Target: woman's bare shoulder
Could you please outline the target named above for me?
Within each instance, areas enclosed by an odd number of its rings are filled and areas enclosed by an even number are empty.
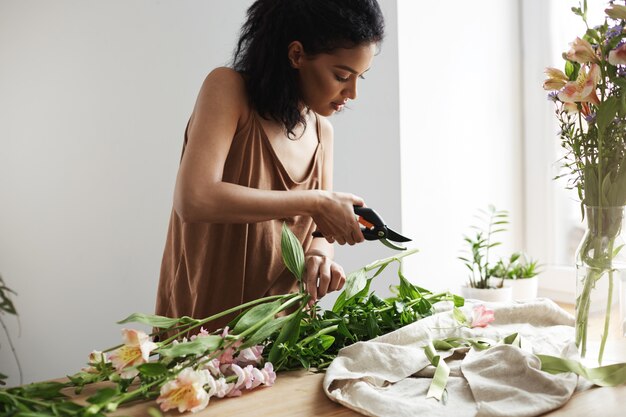
[[[237,113],[238,120],[245,120],[249,113],[249,108],[248,99],[246,91],[245,82],[241,74],[231,68],[225,67],[218,67],[211,71],[205,78],[198,97],[198,101],[194,113],[205,110],[213,111],[217,108],[230,113]]]
[[[227,95],[234,99],[239,100],[246,99],[246,92],[244,79],[240,73],[231,68],[225,67],[218,67],[211,71],[206,77],[202,87],[201,92],[213,93],[219,93]]]

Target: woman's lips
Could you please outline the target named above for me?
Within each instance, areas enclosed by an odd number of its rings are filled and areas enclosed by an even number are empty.
[[[336,111],[339,111],[343,109],[344,105],[345,104],[341,103],[332,102],[331,104],[333,109]]]

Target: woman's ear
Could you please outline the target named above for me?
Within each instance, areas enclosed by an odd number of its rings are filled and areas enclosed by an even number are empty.
[[[292,41],[288,46],[288,58],[291,66],[295,69],[299,69],[301,65],[305,55],[304,49],[302,44],[298,41]]]

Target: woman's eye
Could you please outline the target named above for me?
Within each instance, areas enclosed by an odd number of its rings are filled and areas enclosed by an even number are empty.
[[[340,75],[335,75],[335,79],[336,77],[337,81],[342,82],[347,82],[349,79],[349,77],[344,78],[339,76]]]

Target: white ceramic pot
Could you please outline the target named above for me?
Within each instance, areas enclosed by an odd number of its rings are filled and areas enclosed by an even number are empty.
[[[524,301],[533,300],[537,298],[538,288],[538,275],[530,278],[516,279],[504,279],[504,287],[510,287],[512,290],[512,299],[518,301]]]
[[[474,299],[489,302],[506,302],[512,300],[512,287],[493,288],[489,288],[485,289],[481,288],[474,288],[465,286],[461,286],[461,294],[464,298],[469,299]]]

